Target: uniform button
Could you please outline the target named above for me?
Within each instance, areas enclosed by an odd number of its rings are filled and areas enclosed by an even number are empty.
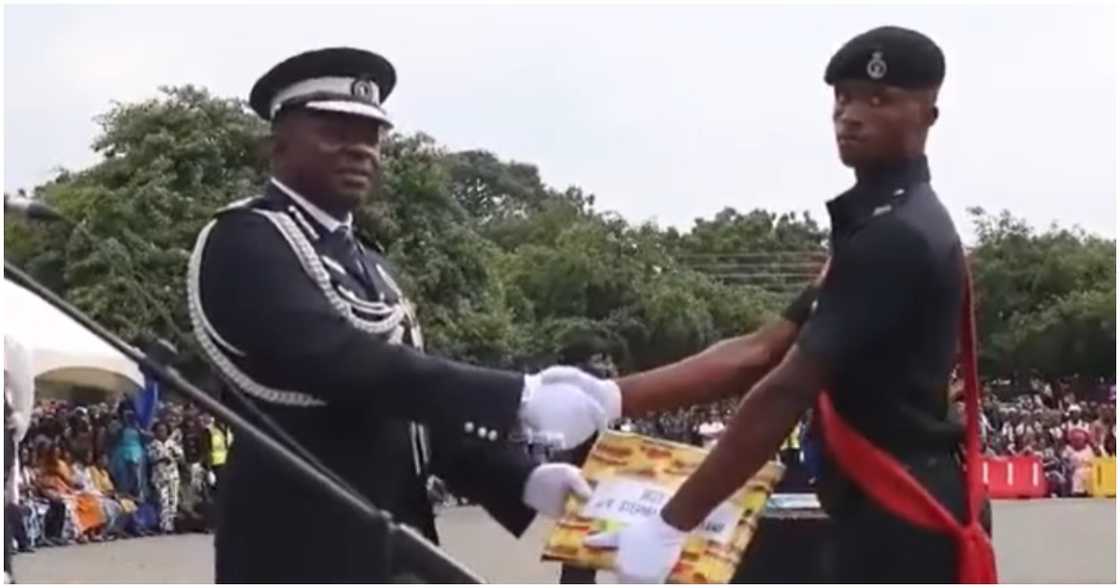
[[[479,437],[485,439],[487,435],[487,431],[488,432],[486,428],[481,426],[477,428],[477,432]]]
[[[475,427],[474,423],[472,422],[466,422],[464,425],[464,431],[469,434],[473,432]]]
[[[496,441],[498,437],[498,435],[497,431],[493,430],[491,430],[489,434],[488,439],[491,441]]]

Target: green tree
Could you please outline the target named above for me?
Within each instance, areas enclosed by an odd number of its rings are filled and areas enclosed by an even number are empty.
[[[92,167],[76,172],[63,171],[53,180],[35,189],[33,196],[55,207],[86,230],[60,224],[42,225],[13,220],[5,222],[5,242],[9,258],[103,324],[130,341],[145,332],[157,333],[190,352],[194,347],[185,306],[185,272],[189,251],[199,230],[216,209],[234,199],[253,194],[266,173],[260,148],[266,127],[246,110],[240,101],[216,98],[201,89],[190,87],[162,88],[160,97],[135,104],[118,104],[98,119],[102,132],[92,146],[103,159]]]
[[[994,216],[974,207],[971,212],[979,242],[970,252],[976,302],[982,371],[989,376],[1023,378],[1036,373],[1052,379],[1076,374],[1088,377],[1106,377],[1115,375],[1115,242],[1088,235],[1078,229],[1064,229],[1053,226],[1041,234],[1006,211]]]

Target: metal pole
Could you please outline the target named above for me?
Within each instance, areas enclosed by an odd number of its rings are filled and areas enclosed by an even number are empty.
[[[252,439],[279,458],[281,463],[295,474],[313,481],[325,489],[335,499],[347,504],[373,524],[385,529],[393,555],[397,555],[413,567],[430,576],[424,579],[436,583],[484,583],[482,579],[467,568],[442,552],[433,544],[410,528],[393,522],[390,514],[378,508],[362,497],[351,492],[233,411],[185,379],[176,371],[154,361],[91,319],[6,260],[4,264],[4,277],[31,291],[80,324],[139,365],[141,369],[186,396],[229,425],[240,434]]]

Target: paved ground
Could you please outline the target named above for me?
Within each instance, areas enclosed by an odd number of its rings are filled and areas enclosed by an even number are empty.
[[[1000,502],[995,507],[996,547],[1002,581],[1010,583],[1116,583],[1116,508],[1114,500],[1070,500]],[[39,550],[36,554],[18,555],[14,563],[19,582],[30,583],[212,583],[212,544],[210,536],[189,535],[119,541],[111,543]],[[538,562],[539,550],[549,526],[538,522],[521,541],[511,539],[477,508],[446,510],[439,522],[447,550],[491,581],[505,583],[555,583],[559,567]]]

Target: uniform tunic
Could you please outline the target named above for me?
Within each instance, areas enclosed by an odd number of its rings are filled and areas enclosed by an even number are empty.
[[[457,495],[477,501],[509,531],[520,535],[534,515],[522,502],[523,485],[535,464],[522,448],[505,442],[517,421],[523,378],[518,374],[455,363],[422,353],[412,308],[394,282],[390,265],[382,256],[319,223],[303,201],[272,180],[262,197],[227,208],[199,237],[188,282],[196,335],[219,372],[319,459],[379,507],[436,540],[433,512],[424,487],[429,473],[442,477]],[[402,570],[385,569],[377,555],[382,545],[380,534],[347,506],[288,471],[247,437],[232,445],[219,493],[216,538],[217,579],[221,582],[383,582]],[[428,433],[418,439],[416,422],[425,423]]]
[[[963,436],[963,426],[949,418],[945,389],[956,361],[964,283],[962,247],[951,218],[929,185],[930,174],[924,157],[861,177],[856,186],[828,203],[832,226],[832,263],[818,297],[816,310],[799,335],[798,345],[803,352],[826,363],[833,370],[832,397],[837,413],[867,439],[899,460],[924,487],[957,517],[964,517],[963,474],[956,453]],[[835,521],[832,553],[838,581],[917,581],[954,582],[956,577],[956,545],[951,537],[921,530],[899,520],[868,500],[838,469],[826,452],[818,487],[821,504]]]

